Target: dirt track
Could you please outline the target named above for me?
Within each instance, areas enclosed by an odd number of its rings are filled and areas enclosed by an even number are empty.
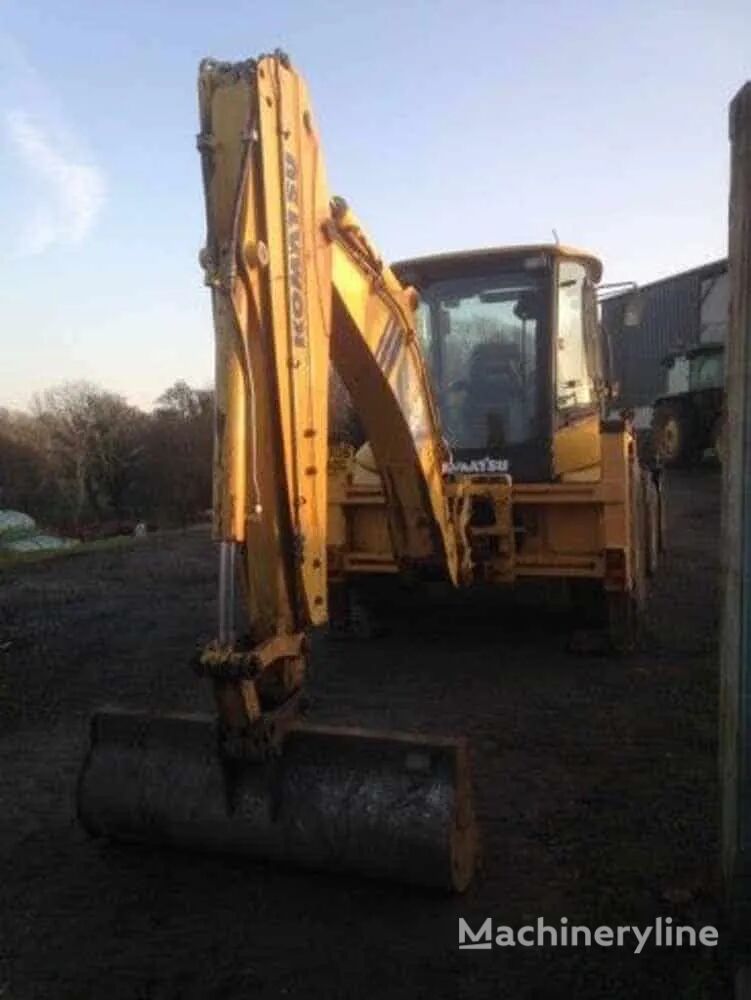
[[[164,1000],[168,998],[329,997],[708,998],[729,996],[720,949],[654,949],[521,948],[462,953],[457,950],[457,917],[517,926],[542,916],[549,923],[650,925],[661,914],[679,923],[718,924],[716,767],[718,476],[707,470],[670,479],[669,553],[661,573],[642,651],[622,661],[566,653],[564,627],[552,616],[530,623],[511,612],[465,620],[461,629],[443,613],[375,642],[341,645],[320,641],[316,647],[313,716],[376,725],[470,734],[474,750],[478,808],[484,836],[485,870],[466,897],[452,899],[380,884],[283,871],[248,862],[105,845],[90,841],[75,823],[74,784],[86,742],[88,712],[102,703],[173,708],[208,707],[208,698],[185,664],[197,644],[211,638],[214,621],[214,554],[205,532],[165,535],[113,552],[83,554],[0,574],[0,997],[4,1000]]]

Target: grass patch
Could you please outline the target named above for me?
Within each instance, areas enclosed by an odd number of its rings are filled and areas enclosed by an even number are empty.
[[[55,549],[20,552],[6,552],[0,549],[0,573],[25,565],[63,559],[69,559],[95,552],[107,552],[127,549],[147,545],[157,539],[173,536],[181,536],[194,533],[210,534],[211,526],[205,522],[184,527],[172,528],[164,528],[151,532],[145,537],[137,537],[133,535],[120,535],[109,538],[93,540]]]
[[[93,552],[110,551],[127,548],[143,542],[145,540],[127,535],[74,544],[70,546],[55,549],[21,552],[6,552],[0,551],[0,572],[24,565],[60,559],[68,559]]]
[[[30,538],[40,534],[39,530],[35,525],[30,527],[22,526],[7,528],[0,531],[0,541],[4,544],[8,542],[13,542]]]

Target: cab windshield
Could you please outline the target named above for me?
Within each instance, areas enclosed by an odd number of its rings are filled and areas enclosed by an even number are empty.
[[[420,335],[433,380],[444,434],[452,449],[491,452],[528,441],[536,436],[538,425],[538,385],[543,377],[540,368],[541,346],[544,340],[548,314],[547,276],[522,272],[500,272],[496,275],[439,281],[424,289],[419,313]]]

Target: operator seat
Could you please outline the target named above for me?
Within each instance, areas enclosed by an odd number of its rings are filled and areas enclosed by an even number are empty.
[[[464,439],[470,448],[498,449],[519,440],[524,434],[523,417],[525,408],[518,347],[509,341],[493,340],[478,344],[472,352],[468,367],[467,393],[464,406]]]

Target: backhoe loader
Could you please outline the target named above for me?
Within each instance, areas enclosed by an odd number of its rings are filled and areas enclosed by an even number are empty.
[[[282,52],[234,65],[205,59],[199,71],[200,149],[207,211],[207,243],[200,257],[212,298],[216,348],[214,530],[219,552],[217,637],[198,655],[197,671],[213,685],[217,718],[101,711],[92,719],[91,744],[79,781],[79,816],[92,834],[237,852],[252,856],[460,890],[470,883],[477,843],[465,740],[319,726],[304,720],[302,710],[310,628],[326,623],[330,605],[369,579],[445,580],[457,588],[508,585],[523,577],[553,577],[585,584],[606,598],[613,633],[628,634],[640,609],[645,571],[654,568],[656,492],[639,470],[629,421],[600,418],[606,388],[601,368],[595,289],[602,268],[592,255],[557,245],[475,251],[386,265],[344,201],[330,197],[306,86]],[[368,440],[362,448],[328,448],[328,404],[330,364],[340,373]],[[242,625],[236,620],[238,582],[245,611]]]

